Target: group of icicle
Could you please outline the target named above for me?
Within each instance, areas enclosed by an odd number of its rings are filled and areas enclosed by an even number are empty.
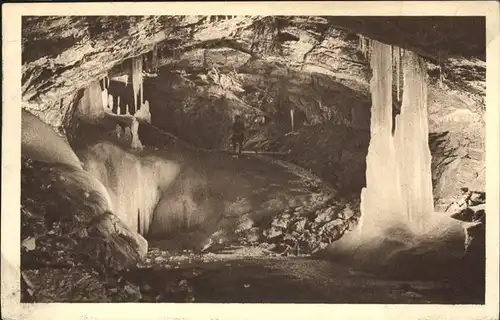
[[[125,107],[125,116],[132,116],[132,123],[130,127],[123,130],[117,127],[116,131],[118,138],[125,138],[130,137],[132,149],[143,149],[138,137],[138,128],[139,124],[138,119],[151,123],[151,115],[148,100],[144,100],[143,75],[143,56],[140,56],[132,58],[132,74],[131,76],[134,99],[134,105],[135,113],[131,115],[128,103]],[[114,97],[107,92],[110,84],[110,79],[107,74],[102,79],[94,81],[86,88],[79,104],[78,110],[82,113],[89,119],[97,119],[103,112],[108,113],[113,113],[114,106],[120,111],[120,96],[117,97],[117,106],[113,105]],[[152,56],[152,65],[156,70],[157,60],[157,48],[153,45]],[[128,86],[128,75],[125,82]],[[103,86],[100,85],[102,80]]]

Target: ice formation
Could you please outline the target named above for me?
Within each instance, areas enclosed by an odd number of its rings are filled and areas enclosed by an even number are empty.
[[[397,101],[400,101],[400,77],[401,71],[400,73],[401,59],[401,49],[398,47],[396,47],[395,50],[395,61],[396,73],[396,77],[397,97]]]
[[[373,73],[370,85],[372,94],[371,123],[371,138],[366,161],[367,165],[366,172],[366,186],[361,193],[361,218],[360,233],[366,235],[380,226],[382,227],[390,223],[401,220],[402,211],[399,180],[397,166],[397,158],[392,135],[392,61],[391,46],[374,41],[372,42],[371,65]]]
[[[108,90],[106,89],[105,89],[101,92],[102,98],[102,103],[105,110],[107,110],[109,106],[108,94]]]
[[[399,170],[403,207],[411,227],[417,232],[424,232],[427,228],[426,223],[429,219],[429,215],[434,212],[432,191],[431,156],[428,144],[427,89],[426,80],[427,73],[424,62],[414,52],[406,51],[402,59],[403,73],[403,95],[401,113],[397,116],[394,137],[398,159]]]
[[[137,121],[136,117],[133,117],[131,127],[131,132],[132,136],[131,147],[133,149],[142,150],[143,147],[138,135],[139,122]]]
[[[140,119],[150,123],[151,121],[151,115],[149,107],[149,103],[147,100],[142,104],[141,108],[133,115],[138,119]]]
[[[99,81],[93,81],[84,91],[83,95],[79,102],[78,109],[79,114],[88,120],[92,121],[93,120],[100,117],[104,113],[103,98],[101,88]]]
[[[132,60],[132,82],[134,98],[134,110],[137,110],[138,106],[140,106],[141,100],[138,104],[137,102],[139,91],[141,90],[143,78],[143,58],[144,57],[140,56],[138,57],[134,57]]]
[[[113,105],[114,98],[110,93],[108,96],[108,108],[111,112],[112,111],[114,106]]]
[[[427,91],[425,66],[416,54],[406,51],[403,60],[403,96],[401,113],[396,119],[396,127],[393,137],[392,132],[392,57],[391,46],[372,41],[371,64],[373,75],[370,83],[372,96],[371,123],[371,138],[367,156],[366,186],[361,193],[361,205],[362,223],[360,227],[360,234],[368,236],[397,224],[403,224],[416,233],[426,232],[426,222],[434,211],[433,204],[431,172],[431,157],[428,145],[427,102]],[[396,55],[400,56],[398,47]]]

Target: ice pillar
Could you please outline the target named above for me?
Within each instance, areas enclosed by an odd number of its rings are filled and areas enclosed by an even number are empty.
[[[372,77],[370,84],[372,97],[371,118],[371,137],[366,160],[366,186],[361,193],[361,211],[362,217],[361,234],[366,235],[381,229],[377,227],[384,227],[393,222],[401,221],[402,211],[400,197],[400,186],[397,167],[396,151],[392,134],[392,57],[391,46],[380,43],[376,41],[372,41],[371,59]]]
[[[426,81],[427,72],[424,63],[414,52],[406,51],[402,59],[403,79],[403,94],[401,112],[396,119],[396,128],[394,136],[398,158],[398,169],[399,167],[401,197],[404,210],[407,216],[408,223],[415,232],[424,232],[426,228],[426,222],[429,221],[429,217],[434,211],[432,187],[431,156],[428,144],[427,86]]]

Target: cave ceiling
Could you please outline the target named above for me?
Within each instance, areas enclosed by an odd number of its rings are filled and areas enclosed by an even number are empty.
[[[416,52],[431,62],[445,64],[451,59],[468,59],[485,60],[485,17],[329,17],[223,16],[76,16],[23,17],[22,46],[22,93],[23,107],[56,105],[79,89],[86,87],[90,82],[111,73],[119,74],[124,60],[149,52],[155,44],[168,54],[159,61],[161,65],[180,63],[178,57],[184,53],[209,48],[228,48],[250,58],[261,57],[279,57],[282,53],[283,44],[298,42],[297,30],[301,30],[320,42],[331,36],[331,29],[342,29],[353,35],[360,34],[370,38]],[[305,49],[303,61],[309,52]],[[236,69],[246,64],[235,65]]]

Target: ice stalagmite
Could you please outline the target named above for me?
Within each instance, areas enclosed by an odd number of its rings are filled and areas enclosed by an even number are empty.
[[[137,121],[136,117],[133,117],[132,123],[131,126],[131,132],[132,136],[131,147],[133,149],[142,150],[143,147],[141,142],[139,139],[138,130],[139,126],[139,122]]]
[[[366,186],[361,193],[361,211],[362,217],[361,234],[369,236],[373,232],[378,232],[389,224],[394,222],[401,221],[402,215],[396,154],[392,132],[392,59],[391,46],[380,43],[376,41],[372,41],[371,59],[372,77],[370,85],[372,96],[371,121],[371,137],[366,160]]]
[[[134,98],[134,108],[136,111],[139,105],[140,107],[140,101],[138,105],[137,100],[139,91],[141,88],[143,77],[143,58],[144,57],[140,56],[132,59],[132,82]]]
[[[133,115],[138,119],[140,119],[145,121],[149,123],[151,122],[151,114],[149,108],[149,103],[147,100],[142,104],[141,108]]]
[[[434,212],[432,186],[431,163],[431,156],[428,144],[427,88],[426,79],[427,72],[423,61],[414,52],[406,51],[402,59],[403,75],[403,94],[401,112],[396,119],[396,128],[394,136],[398,158],[398,164],[403,208],[407,216],[409,226],[417,233],[424,232],[430,215]]]
[[[108,110],[111,112],[112,111],[114,106],[113,107],[113,102],[114,98],[110,93],[108,96]]]

